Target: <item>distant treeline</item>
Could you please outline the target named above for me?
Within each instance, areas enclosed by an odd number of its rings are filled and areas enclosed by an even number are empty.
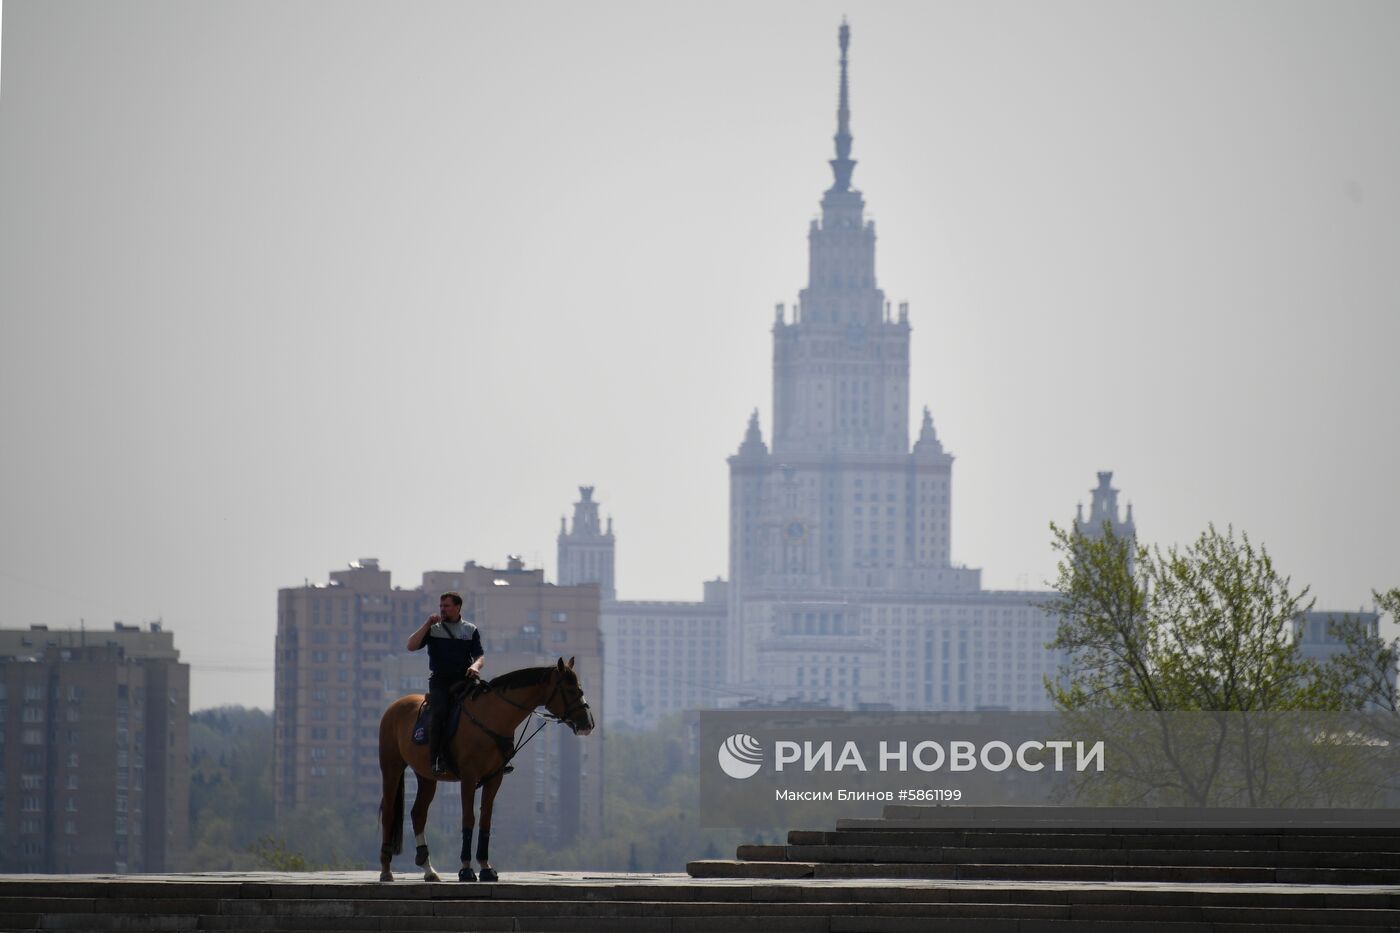
[[[345,806],[332,799],[317,807],[303,807],[277,825],[273,818],[273,717],[264,710],[223,706],[193,713],[191,727],[190,849],[182,864],[186,870],[281,870],[376,869],[379,841],[376,806]],[[614,733],[607,737],[604,832],[557,851],[513,838],[509,826],[498,825],[492,839],[493,860],[502,870],[683,871],[686,860],[732,856],[737,843],[756,841],[752,832],[702,830],[699,826],[699,794],[693,764],[687,761],[679,727],[651,733]],[[460,839],[437,838],[430,828],[429,842],[440,868],[453,863]],[[776,841],[776,829],[767,833]]]
[[[273,717],[263,710],[232,706],[199,711],[191,715],[190,848],[184,861],[186,870],[309,870],[369,866],[364,841],[349,830],[356,826],[372,828],[373,816],[358,811],[344,812],[333,804],[299,811],[278,825],[274,820],[273,773]]]

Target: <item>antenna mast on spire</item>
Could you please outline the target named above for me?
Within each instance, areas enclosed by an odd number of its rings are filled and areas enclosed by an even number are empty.
[[[833,190],[849,191],[852,172],[856,163],[850,157],[852,138],[849,125],[849,103],[847,61],[847,53],[850,37],[850,30],[844,17],[838,34],[841,53],[838,116],[838,128],[835,137],[836,159],[830,161],[835,177]]]

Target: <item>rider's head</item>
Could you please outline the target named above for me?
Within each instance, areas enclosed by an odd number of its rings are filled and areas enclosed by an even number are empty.
[[[442,618],[446,621],[455,622],[460,620],[462,612],[463,598],[460,594],[454,591],[449,591],[441,595],[439,603],[439,611]]]

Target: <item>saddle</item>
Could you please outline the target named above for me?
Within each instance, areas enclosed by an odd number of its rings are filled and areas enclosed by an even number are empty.
[[[464,711],[464,702],[486,692],[490,687],[478,678],[454,685],[450,688],[451,705],[443,737],[444,751],[448,752],[448,744],[455,735]],[[509,774],[515,770],[510,761],[516,751],[512,737],[499,735],[484,727],[469,711],[466,715],[496,741],[506,763],[495,772],[482,777],[477,783],[478,788],[497,773]],[[432,714],[429,696],[425,697],[419,708],[411,738],[414,745],[425,745],[429,743],[429,722]]]
[[[429,743],[429,725],[432,713],[429,701],[426,697],[420,706],[412,734],[412,743],[416,745],[425,745]],[[460,718],[461,707],[459,703],[453,703],[448,717],[444,741],[450,740],[455,734]]]
[[[479,680],[469,680],[452,686],[450,693],[451,702],[444,734],[444,743],[449,742],[454,736],[459,724],[464,701],[475,697],[487,689],[486,684]],[[429,724],[432,713],[429,697],[425,695],[424,700],[419,709],[412,735],[412,742],[416,745],[424,745],[429,743]]]

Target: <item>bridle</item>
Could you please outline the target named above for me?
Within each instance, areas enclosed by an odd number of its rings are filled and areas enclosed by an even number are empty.
[[[555,678],[552,690],[542,703],[530,708],[507,697],[498,690],[493,690],[498,699],[527,713],[550,722],[568,724],[576,733],[577,727],[572,720],[573,715],[582,710],[590,710],[590,706],[584,698],[584,693],[580,687],[574,701],[566,703],[566,707],[562,714],[555,714],[548,708],[556,695],[562,695],[564,683],[562,679],[552,672],[551,676]],[[540,706],[544,707],[544,712],[539,711]]]
[[[464,702],[461,707],[463,715],[496,742],[503,760],[501,766],[479,779],[477,787],[499,774],[512,772],[513,767],[510,763],[523,747],[541,731],[549,721],[567,724],[576,734],[578,728],[569,717],[580,710],[589,710],[587,701],[579,702],[585,695],[580,687],[576,701],[568,705],[562,715],[556,715],[548,710],[548,704],[562,691],[563,679],[556,679],[552,690],[544,702],[533,707],[528,707],[509,698],[498,688],[487,688],[499,699],[527,713],[527,717],[521,728],[522,735],[530,717],[539,717],[542,721],[522,741],[516,742],[513,735],[502,735],[481,722]],[[545,713],[538,712],[539,705],[545,706]]]

